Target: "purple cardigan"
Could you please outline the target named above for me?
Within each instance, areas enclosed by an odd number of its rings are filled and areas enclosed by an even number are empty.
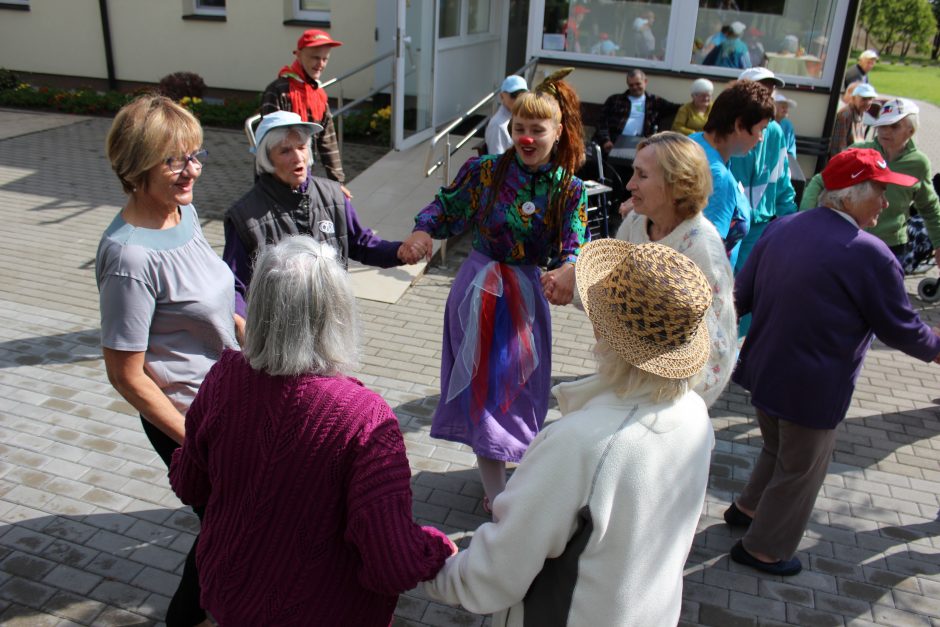
[[[732,380],[751,391],[754,406],[773,416],[813,428],[832,429],[845,417],[864,358],[874,335],[889,346],[927,362],[940,355],[940,338],[923,322],[911,306],[903,281],[903,272],[890,250],[881,240],[861,230],[831,209],[821,207],[773,221],[755,246],[742,271],[736,276],[734,294],[738,316],[753,313],[751,326],[741,351]]]
[[[388,626],[399,594],[434,576],[451,552],[443,532],[413,522],[409,464],[396,417],[383,399],[352,378],[315,376],[273,377],[252,369],[240,353],[226,350],[207,376],[186,417],[186,440],[174,453],[170,474],[171,486],[184,503],[207,506],[196,555],[204,605],[221,625],[331,625]]]

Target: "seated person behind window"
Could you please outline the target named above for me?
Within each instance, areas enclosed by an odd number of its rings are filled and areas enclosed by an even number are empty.
[[[737,20],[730,25],[721,27],[725,38],[720,45],[716,45],[703,61],[703,65],[744,69],[751,67],[752,65],[747,45],[740,39],[747,26]]]
[[[701,78],[694,80],[691,86],[691,101],[682,105],[677,112],[672,125],[672,130],[687,136],[703,130],[711,109],[712,96],[714,89],[713,83],[707,79]]]
[[[499,94],[500,106],[496,113],[490,119],[485,130],[485,141],[488,154],[502,154],[513,144],[508,127],[511,120],[511,109],[517,97],[528,90],[524,77],[513,75],[507,76],[501,85]]]
[[[641,16],[636,18],[633,23],[633,27],[635,38],[636,57],[642,58],[653,59],[657,58],[656,53],[656,40],[655,35],[652,31],[652,26],[655,21],[655,13],[651,11],[645,11]]]
[[[618,137],[622,135],[637,137],[647,137],[657,133],[664,118],[674,115],[680,106],[650,93],[646,91],[648,79],[642,70],[634,69],[627,73],[628,90],[608,97],[604,104],[600,121],[592,140],[601,146],[605,154],[609,153]]]
[[[795,158],[796,154],[795,130],[791,120],[789,118],[789,109],[798,107],[796,101],[788,98],[783,94],[779,93],[774,93],[775,111],[775,119],[783,130],[787,154]]]

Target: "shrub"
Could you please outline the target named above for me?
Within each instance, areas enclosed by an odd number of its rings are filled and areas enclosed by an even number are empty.
[[[202,98],[206,90],[206,86],[202,78],[197,74],[190,72],[176,72],[163,77],[158,84],[158,90],[161,94],[174,100],[179,101],[186,97],[193,98]]]
[[[20,84],[19,77],[12,71],[4,68],[0,68],[0,91],[14,89]]]

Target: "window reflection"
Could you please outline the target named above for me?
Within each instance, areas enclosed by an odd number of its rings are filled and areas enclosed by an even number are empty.
[[[665,52],[672,0],[658,0],[647,2],[579,2],[572,0],[546,0],[543,40],[543,49],[573,52],[602,56],[641,58],[652,60],[662,60]]]
[[[460,22],[461,0],[442,0],[440,4],[439,23],[439,38],[460,36]]]
[[[468,33],[471,34],[485,33],[490,31],[490,8],[491,0],[469,0],[468,15]]]
[[[739,69],[761,65],[767,66],[775,73],[794,76],[820,77],[828,49],[828,34],[831,30],[837,0],[819,0],[815,2],[799,2],[779,0],[741,0],[737,2],[720,2],[701,0],[691,54],[691,61],[696,64]]]

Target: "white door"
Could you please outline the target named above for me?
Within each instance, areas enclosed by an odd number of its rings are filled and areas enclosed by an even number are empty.
[[[433,102],[436,53],[435,44],[435,0],[397,0],[396,56],[394,65],[395,81],[392,127],[394,148],[398,150],[406,149],[431,137],[434,133]]]
[[[434,124],[442,125],[462,114],[496,88],[503,81],[506,54],[505,25],[508,20],[508,3],[503,0],[440,0],[437,27],[436,78],[434,94]],[[490,114],[488,110],[480,113]]]

